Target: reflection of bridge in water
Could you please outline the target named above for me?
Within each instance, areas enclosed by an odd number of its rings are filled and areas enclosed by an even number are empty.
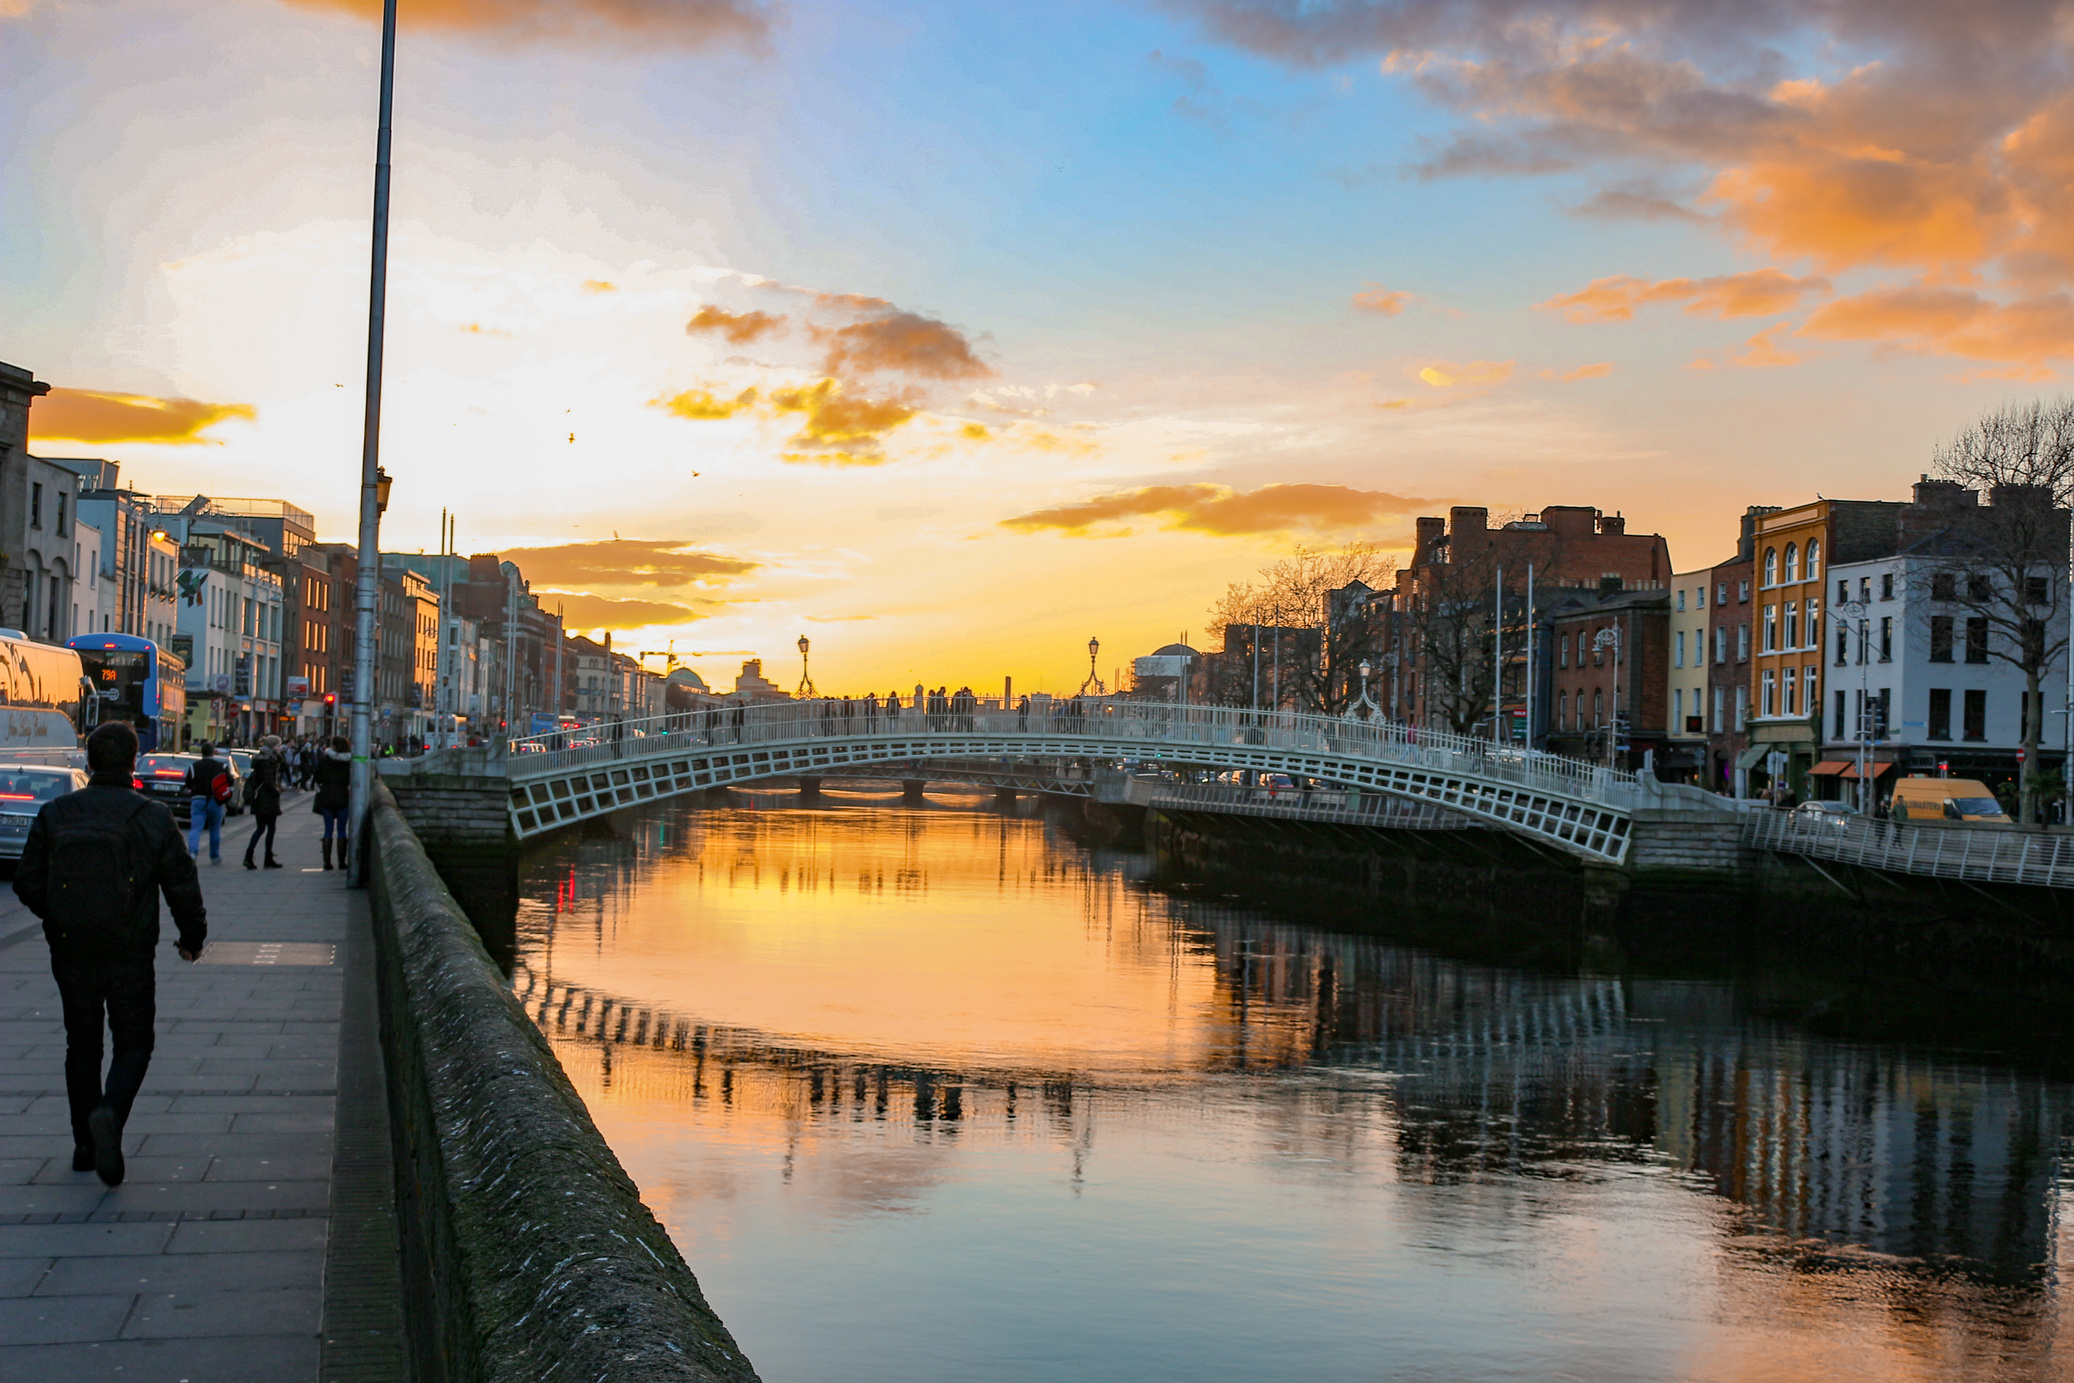
[[[1090,1156],[1089,1130],[1116,1101],[1190,1097],[1248,1110],[1252,1129],[1283,1152],[1346,1171],[1421,1183],[1603,1180],[1621,1166],[1677,1168],[1736,1208],[1751,1251],[1816,1257],[1827,1266],[1870,1263],[1928,1277],[1955,1269],[1992,1281],[2039,1285],[2052,1273],[2060,1151],[2074,1125],[2064,1089],[2001,1071],[1815,1039],[1739,1015],[1726,989],[1704,984],[1548,976],[1470,966],[1366,939],[1265,922],[1252,915],[1126,890],[1118,906],[1138,910],[1131,923],[1165,928],[1174,965],[1208,967],[1214,987],[1213,1036],[1188,1066],[1099,1072],[850,1050],[707,1021],[656,997],[611,993],[527,968],[514,981],[526,1008],[574,1071],[589,1070],[609,1087],[663,1103],[706,1104],[780,1121],[801,1138],[822,1122],[873,1121],[906,1129],[918,1145],[984,1136],[1049,1137]],[[588,884],[606,886],[637,864],[624,843],[586,842],[576,853]],[[590,903],[572,893],[557,922],[564,946],[584,934]],[[537,943],[547,920],[536,907],[526,925]]]

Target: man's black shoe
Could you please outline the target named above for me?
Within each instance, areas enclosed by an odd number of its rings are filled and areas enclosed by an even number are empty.
[[[106,1104],[96,1108],[89,1116],[89,1128],[94,1140],[94,1169],[105,1184],[111,1187],[119,1185],[123,1181],[125,1168],[121,1148],[121,1128],[112,1110]]]
[[[76,1172],[94,1171],[96,1164],[95,1150],[91,1144],[75,1144],[72,1162],[72,1170]]]

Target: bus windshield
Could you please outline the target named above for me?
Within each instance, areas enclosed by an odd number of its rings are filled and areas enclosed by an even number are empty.
[[[103,701],[135,717],[144,715],[146,683],[150,675],[149,655],[141,650],[80,648],[79,652],[84,672]]]

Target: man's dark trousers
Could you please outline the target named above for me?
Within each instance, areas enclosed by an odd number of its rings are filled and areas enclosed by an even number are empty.
[[[109,1106],[119,1125],[125,1123],[145,1076],[154,1046],[155,996],[154,957],[150,949],[105,956],[53,954],[52,968],[61,996],[67,1044],[64,1067],[74,1146],[92,1146],[88,1117],[101,1102]],[[103,1083],[103,1019],[112,1038],[113,1056]]]

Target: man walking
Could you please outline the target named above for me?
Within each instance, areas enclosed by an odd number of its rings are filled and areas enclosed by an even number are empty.
[[[209,836],[211,864],[220,863],[221,832],[232,786],[225,763],[215,758],[213,744],[205,742],[199,746],[201,759],[188,769],[184,787],[190,798],[190,815],[188,836],[188,852],[191,857],[198,856],[201,832],[206,823]]]
[[[114,721],[98,727],[86,741],[90,785],[43,805],[31,827],[14,877],[14,891],[45,927],[68,1040],[64,1067],[74,1145],[73,1170],[94,1170],[109,1187],[123,1181],[122,1129],[147,1069],[154,1043],[155,999],[154,951],[159,938],[158,895],[163,892],[178,926],[178,954],[189,963],[198,959],[206,939],[206,914],[195,868],[166,809],[132,790],[138,739],[129,724]],[[101,1065],[104,1017],[114,1048],[104,1084]]]

